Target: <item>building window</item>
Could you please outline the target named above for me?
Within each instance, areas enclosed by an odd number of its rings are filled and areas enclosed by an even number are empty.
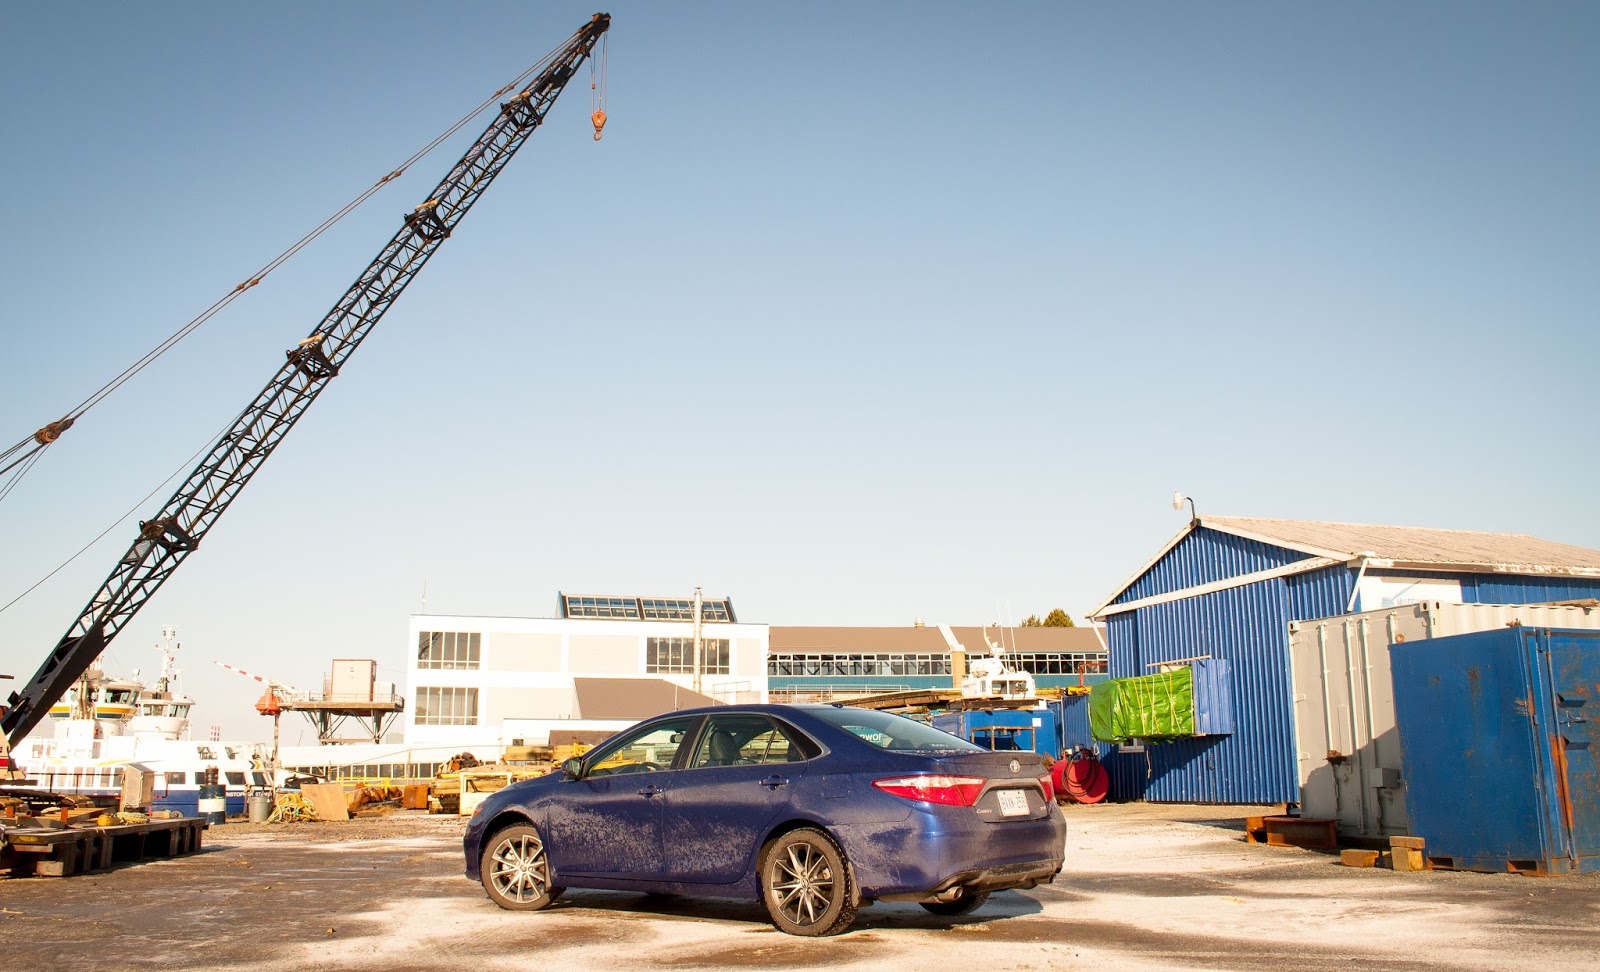
[[[693,621],[693,599],[640,598],[641,613],[645,620],[670,620]],[[725,600],[717,600],[708,599],[702,601],[701,620],[707,623],[718,622],[725,623],[730,622],[729,608]]]
[[[1106,654],[1097,652],[1047,652],[1021,653],[1013,652],[1006,655],[1010,665],[1037,675],[1075,675],[1081,671],[1087,674],[1105,673],[1106,669]]]
[[[938,676],[951,674],[951,656],[947,654],[799,654],[777,653],[769,656],[768,671],[769,676],[846,677],[872,676]],[[1106,672],[1106,654],[1096,652],[1047,652],[1021,653],[1011,652],[1006,657],[1010,666],[1038,675],[1076,675],[1081,670],[1088,675]],[[969,653],[968,661],[989,656],[979,653]]]
[[[666,598],[570,595],[561,594],[562,617],[570,619],[581,618],[601,619],[693,621],[693,600],[689,598]],[[726,598],[708,598],[702,600],[701,621],[709,623],[734,623],[736,619],[730,600]]]
[[[640,615],[637,599],[631,598],[600,596],[564,596],[566,614],[567,618],[593,618],[638,620]]]
[[[776,654],[769,656],[768,674],[778,676],[838,677],[868,677],[913,675],[934,676],[950,674],[950,656],[930,654],[841,654]]]
[[[480,665],[480,652],[481,634],[477,632],[424,632],[419,633],[417,664],[418,669],[478,669]]]
[[[646,672],[660,674],[681,674],[694,672],[694,642],[692,638],[676,638],[652,637],[647,639]],[[704,674],[728,674],[730,657],[729,648],[730,642],[726,639],[702,639],[702,665],[700,671]]]
[[[419,687],[417,691],[415,725],[478,725],[478,689],[474,687]]]

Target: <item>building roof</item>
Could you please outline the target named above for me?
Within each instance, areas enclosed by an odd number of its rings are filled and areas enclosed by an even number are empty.
[[[841,627],[771,626],[769,630],[769,653],[851,653],[938,654],[950,651],[941,633],[935,626]],[[988,652],[985,636],[1012,652],[1080,653],[1104,652],[1106,648],[1100,629],[1092,625],[1070,628],[1022,627],[952,627],[952,633],[966,651],[974,654]]]
[[[654,678],[612,678],[578,677],[573,679],[577,704],[577,718],[588,720],[605,719],[643,719],[666,712],[718,704],[716,700],[665,680]]]
[[[1196,517],[1089,614],[1097,619],[1156,564],[1194,531],[1204,528],[1304,553],[1306,564],[1318,567],[1341,563],[1364,564],[1370,569],[1432,570],[1447,573],[1493,573],[1539,576],[1600,577],[1600,551],[1546,540],[1527,535],[1431,528],[1221,516]]]
[[[1368,553],[1375,559],[1420,566],[1479,567],[1501,572],[1564,573],[1600,572],[1600,551],[1523,535],[1460,530],[1309,521],[1207,516],[1199,519],[1199,525],[1304,551],[1317,556],[1336,556],[1350,561]]]

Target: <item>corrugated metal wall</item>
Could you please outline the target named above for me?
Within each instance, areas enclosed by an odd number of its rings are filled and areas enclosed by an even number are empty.
[[[1518,604],[1586,598],[1600,598],[1600,582],[1593,579],[1520,577],[1501,575],[1476,575],[1462,579],[1463,597],[1470,603],[1495,604]]]
[[[1299,800],[1288,655],[1288,622],[1337,616],[1347,612],[1356,574],[1340,565],[1108,616],[1109,676],[1119,678],[1149,674],[1154,663],[1204,655],[1228,660],[1231,664],[1235,731],[1228,735],[1192,738],[1148,747],[1144,753],[1118,753],[1110,746],[1102,758],[1110,774],[1112,798],[1195,803],[1279,803]],[[1303,553],[1202,528],[1189,534],[1117,598],[1118,604],[1306,560]],[[1461,577],[1464,599],[1470,602],[1515,604],[1600,596],[1600,580],[1469,575]]]
[[[1099,742],[1093,739],[1089,716],[1089,696],[1066,696],[1061,701],[1061,710],[1063,749],[1082,745],[1090,748],[1103,760],[1108,752],[1115,749],[1114,745]]]
[[[1341,565],[1285,578],[1287,592],[1290,599],[1290,620],[1308,620],[1344,614],[1348,611],[1355,581],[1355,573]]]
[[[1208,654],[1231,661],[1234,676],[1235,732],[1229,735],[1188,739],[1147,746],[1145,753],[1119,753],[1107,761],[1116,798],[1137,796],[1158,802],[1269,803],[1295,799],[1298,780],[1287,741],[1291,739],[1286,640],[1289,601],[1281,578],[1138,610],[1140,672],[1118,666],[1118,648],[1112,646],[1112,675],[1119,677],[1147,674],[1150,663]]]
[[[1298,800],[1298,774],[1293,752],[1292,699],[1289,683],[1287,623],[1291,620],[1328,616],[1344,612],[1353,584],[1353,574],[1342,565],[1140,609],[1108,618],[1109,670],[1113,678],[1148,674],[1153,663],[1203,655],[1227,659],[1232,667],[1234,732],[1228,735],[1189,739],[1149,746],[1144,753],[1108,753],[1104,759],[1111,776],[1113,798],[1171,802],[1222,803],[1278,803]],[[1165,570],[1168,559],[1203,560],[1214,549],[1220,561],[1246,573],[1305,559],[1305,554],[1261,545],[1241,557],[1238,539],[1210,531],[1196,531],[1144,577],[1170,577],[1180,588],[1228,576],[1194,563]],[[1211,537],[1231,541],[1208,547]],[[1143,596],[1165,592],[1151,587]]]
[[[1309,558],[1307,554],[1235,536],[1207,528],[1201,528],[1190,533],[1117,598],[1115,604],[1259,571],[1272,569]]]

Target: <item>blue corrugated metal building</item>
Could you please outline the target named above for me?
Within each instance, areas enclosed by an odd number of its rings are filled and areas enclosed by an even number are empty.
[[[1426,600],[1459,603],[1530,603],[1600,597],[1600,551],[1519,535],[1307,521],[1198,516],[1092,613],[1106,624],[1109,677],[1149,675],[1163,663],[1205,657],[1227,659],[1232,669],[1233,732],[1110,752],[1104,756],[1115,799],[1210,803],[1277,803],[1298,801],[1288,649],[1288,623]]]

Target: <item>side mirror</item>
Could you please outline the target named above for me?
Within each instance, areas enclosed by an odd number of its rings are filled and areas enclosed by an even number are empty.
[[[572,779],[577,779],[581,778],[582,772],[582,763],[580,759],[573,757],[564,761],[561,765],[561,769],[564,775]]]

